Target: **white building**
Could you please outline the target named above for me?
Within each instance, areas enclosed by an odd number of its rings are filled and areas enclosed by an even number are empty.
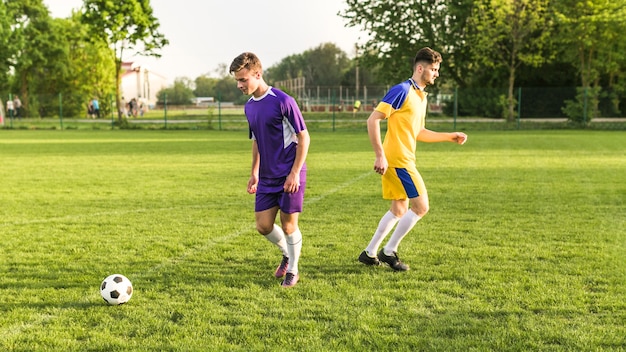
[[[140,101],[147,102],[148,107],[155,107],[157,100],[156,94],[162,89],[167,88],[167,78],[155,72],[151,71],[146,67],[142,67],[140,64],[132,62],[123,62],[121,68],[122,73],[121,80],[121,96],[127,102],[134,98]]]

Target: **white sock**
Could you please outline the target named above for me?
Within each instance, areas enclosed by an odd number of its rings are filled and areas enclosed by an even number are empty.
[[[386,255],[391,255],[398,250],[398,247],[401,241],[404,237],[415,225],[422,217],[419,216],[410,209],[400,218],[397,226],[390,239],[383,249]]]
[[[291,234],[286,236],[287,245],[287,249],[289,253],[289,261],[287,271],[289,273],[298,274],[298,263],[301,251],[302,245],[302,235],[299,229],[298,229]]]
[[[396,217],[391,211],[388,211],[381,219],[375,232],[369,244],[366,249],[366,251],[370,257],[375,257],[377,254],[379,246],[400,218]]]
[[[270,233],[264,236],[267,240],[276,245],[282,252],[284,256],[289,257],[289,252],[288,254],[287,246],[284,233],[282,229],[278,225],[274,224],[273,229]]]

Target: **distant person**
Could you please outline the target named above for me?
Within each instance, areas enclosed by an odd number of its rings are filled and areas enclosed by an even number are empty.
[[[128,117],[127,103],[124,97],[122,97],[120,103],[120,114],[125,117]]]
[[[353,117],[360,109],[361,105],[361,101],[359,100],[355,100],[353,108]]]
[[[99,103],[98,99],[94,97],[92,101],[93,110],[94,112],[95,118],[100,118],[100,110]]]
[[[7,113],[9,118],[12,119],[15,117],[14,103],[13,100],[9,99],[6,103],[7,109]]]
[[[129,111],[132,116],[136,118],[137,116],[137,110],[138,106],[136,98],[132,98],[129,103]]]
[[[19,97],[17,95],[14,97],[13,104],[14,104],[15,116],[19,118],[17,119],[21,119],[22,115],[22,103]]]
[[[93,119],[95,115],[94,115],[95,113],[93,105],[93,102],[90,100],[87,105],[88,118],[92,118]]]
[[[383,198],[391,201],[390,210],[383,215],[368,246],[360,255],[358,260],[367,265],[378,265],[383,262],[389,265],[394,271],[408,271],[410,266],[400,261],[397,252],[402,239],[429,210],[429,200],[424,182],[416,167],[416,142],[452,142],[464,145],[468,136],[461,132],[445,133],[435,132],[425,128],[425,120],[427,108],[427,94],[424,90],[428,85],[432,85],[439,74],[439,69],[442,59],[439,53],[427,47],[419,50],[414,59],[411,78],[392,87],[370,115],[367,121],[368,133],[375,155],[374,171],[382,175],[382,188]],[[381,142],[380,124],[381,120],[387,120],[387,131],[383,142]],[[384,239],[397,223],[397,225],[387,244],[379,252],[378,249]]]
[[[310,138],[301,112],[294,98],[274,87],[270,86],[264,81],[261,62],[254,53],[246,52],[236,57],[231,64],[229,73],[234,74],[238,88],[246,95],[252,94],[244,109],[249,125],[249,135],[252,140],[252,166],[247,188],[248,193],[255,194],[255,214],[257,231],[282,251],[283,258],[274,275],[278,278],[285,276],[281,287],[293,287],[299,280],[298,264],[302,246],[302,236],[298,224],[299,215],[302,211],[306,181],[306,159],[310,142]],[[276,217],[280,209],[281,228],[275,224]]]

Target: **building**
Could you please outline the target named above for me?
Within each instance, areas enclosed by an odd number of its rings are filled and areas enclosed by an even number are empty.
[[[122,74],[120,92],[125,101],[130,101],[133,97],[142,102],[146,102],[148,107],[152,107],[156,106],[157,100],[157,93],[168,86],[166,77],[150,70],[146,67],[142,67],[140,64],[132,62],[123,62],[121,68]]]

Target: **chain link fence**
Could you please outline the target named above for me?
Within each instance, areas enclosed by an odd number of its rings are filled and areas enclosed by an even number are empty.
[[[579,128],[626,129],[626,113],[622,112],[626,103],[626,95],[610,89],[582,89],[574,87],[517,87],[510,95],[507,89],[489,88],[454,88],[450,89],[431,87],[429,91],[429,114],[426,122],[440,128],[491,129]],[[143,104],[132,109],[127,106],[118,112],[113,94],[98,100],[99,110],[97,114],[90,107],[90,101],[81,101],[73,95],[31,95],[23,100],[19,112],[10,103],[15,95],[8,95],[0,105],[0,122],[3,128],[24,129],[106,129],[125,128],[148,129],[190,129],[245,130],[247,125],[242,106],[229,102],[208,102],[184,105],[171,105],[166,102],[155,104]],[[316,87],[288,93],[296,97],[310,129],[334,130],[339,129],[366,129],[366,119],[390,87],[386,86],[363,86],[359,87]]]

